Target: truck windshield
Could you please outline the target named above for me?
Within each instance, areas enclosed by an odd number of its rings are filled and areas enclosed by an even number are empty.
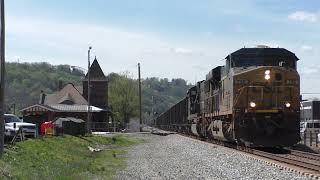
[[[6,115],[4,116],[5,122],[6,123],[21,122],[21,121],[18,117],[11,115]]]

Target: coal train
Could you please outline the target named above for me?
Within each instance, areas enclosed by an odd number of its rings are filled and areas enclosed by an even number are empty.
[[[295,54],[283,48],[256,47],[254,48],[242,48],[228,55],[225,59],[225,65],[216,67],[207,74],[205,80],[196,83],[196,85],[190,88],[183,99],[165,112],[159,115],[155,120],[155,126],[161,129],[195,135],[206,138],[235,143],[249,147],[287,147],[297,143],[300,139],[299,133],[300,101],[300,78],[297,69],[297,61],[299,60]]]

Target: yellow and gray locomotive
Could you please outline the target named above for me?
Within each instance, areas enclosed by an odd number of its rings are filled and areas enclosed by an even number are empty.
[[[298,59],[294,53],[282,48],[275,48],[260,47],[256,48],[242,48],[232,53],[225,58],[226,66],[219,66],[211,70],[206,76],[206,80],[199,82],[189,90],[186,97],[180,102],[161,115],[157,119],[157,126],[170,130],[182,131],[195,134],[202,137],[211,138],[223,141],[231,141],[248,146],[263,147],[280,147],[291,146],[299,141],[300,81],[299,75],[297,71],[297,63]]]

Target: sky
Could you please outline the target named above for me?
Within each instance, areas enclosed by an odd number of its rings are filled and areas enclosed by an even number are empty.
[[[92,58],[96,56],[105,74],[112,72],[129,72],[135,79],[137,75],[137,62],[141,63],[142,77],[182,78],[191,83],[202,80],[211,69],[218,65],[223,65],[223,59],[229,54],[243,47],[252,47],[263,44],[272,47],[286,48],[296,54],[299,59],[298,68],[301,79],[301,93],[320,93],[320,63],[319,59],[320,51],[320,0],[303,1],[299,0],[220,0],[203,0],[199,1],[189,0],[67,0],[6,0],[6,60],[13,62],[48,62],[52,64],[68,64],[86,68],[88,47],[93,46],[91,54]]]

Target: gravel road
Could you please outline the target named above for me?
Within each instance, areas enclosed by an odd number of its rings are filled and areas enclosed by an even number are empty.
[[[136,134],[137,137],[145,139],[146,143],[140,144],[129,151],[127,162],[127,169],[118,174],[117,179],[191,179],[289,179],[306,179],[306,178],[279,168],[273,167],[253,159],[233,150],[224,148],[201,142],[175,134],[166,136],[160,136],[148,134]]]

